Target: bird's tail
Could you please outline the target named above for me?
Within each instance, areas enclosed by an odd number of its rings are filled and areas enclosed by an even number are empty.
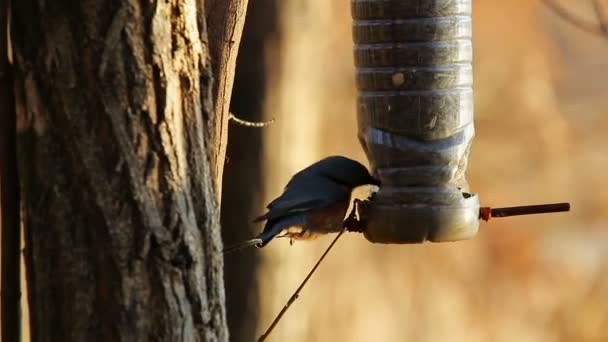
[[[256,244],[256,245],[259,249],[267,245],[278,233],[276,232],[270,231],[266,231],[268,232],[264,232],[259,235],[258,234],[257,240],[260,242]]]
[[[254,245],[259,248],[261,248],[268,244],[271,240],[281,233],[285,225],[286,224],[278,224],[273,220],[269,220],[266,224],[262,233],[261,233],[256,237],[252,239],[241,242],[234,245],[230,246],[222,251],[226,254],[240,250]],[[284,221],[288,224],[292,221]]]
[[[234,244],[224,249],[222,253],[227,254],[234,252],[253,246],[261,248],[268,244],[277,234],[272,232],[266,232],[259,235],[258,237]]]
[[[283,220],[281,221],[270,220],[266,222],[263,232],[256,237],[259,241],[256,245],[259,249],[265,246],[278,235],[282,232],[285,226],[289,225],[290,221]]]

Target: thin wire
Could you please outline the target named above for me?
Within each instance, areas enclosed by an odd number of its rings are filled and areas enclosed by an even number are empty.
[[[262,342],[265,341],[282,317],[293,303],[298,297],[300,292],[316,270],[325,257],[329,252],[337,241],[342,235],[346,231],[343,228],[340,232],[330,244],[311,270],[303,281],[297,289],[289,299],[283,308],[279,313],[265,332],[258,338],[258,342]]]

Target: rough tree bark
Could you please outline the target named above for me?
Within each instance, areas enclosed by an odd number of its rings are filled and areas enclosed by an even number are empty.
[[[0,0],[0,195],[1,269],[1,295],[0,299],[1,309],[1,341],[19,341],[21,312],[20,307],[20,229],[19,206],[19,190],[17,174],[15,130],[15,117],[13,87],[13,74],[8,55],[7,26],[8,16],[8,0]]]
[[[215,115],[211,118],[212,122],[208,125],[207,140],[210,144],[211,166],[215,174],[215,187],[221,189],[228,137],[228,124],[230,117],[229,111],[237,58],[248,4],[248,0],[205,0],[206,17],[208,22],[211,59],[214,67],[213,75],[215,80],[212,91],[215,99],[214,108]],[[221,191],[217,191],[217,202],[221,203]]]
[[[56,1],[19,0],[14,2],[12,35],[16,67],[16,96],[20,178],[22,182],[28,283],[33,341],[226,341],[228,337],[225,316],[221,245],[219,228],[216,177],[212,164],[215,140],[205,139],[208,132],[217,130],[212,101],[212,86],[204,11],[201,0],[102,0]]]
[[[230,126],[230,135],[228,140],[227,157],[228,161],[225,166],[221,214],[222,233],[226,246],[248,239],[257,233],[250,220],[260,213],[264,206],[262,195],[264,178],[262,168],[263,137],[272,127],[262,129],[242,126],[232,122]],[[267,45],[278,38],[278,19],[277,0],[258,0],[249,4],[245,27],[239,50],[233,94],[230,109],[240,118],[251,121],[262,121],[269,119],[263,115],[267,89]],[[253,249],[247,249],[227,255],[225,259],[225,271],[227,313],[231,342],[250,342],[255,335],[259,308],[257,293],[256,271],[259,264],[259,252]]]

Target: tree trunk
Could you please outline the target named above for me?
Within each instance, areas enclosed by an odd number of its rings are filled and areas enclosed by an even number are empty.
[[[230,132],[227,151],[227,161],[224,171],[224,178],[221,213],[222,234],[226,245],[246,240],[259,233],[260,227],[252,224],[251,219],[262,212],[265,205],[262,195],[265,181],[261,163],[263,148],[260,148],[263,136],[273,129],[272,125],[262,129],[243,126],[233,122],[230,126]],[[240,118],[251,121],[262,121],[270,119],[264,116],[264,102],[269,81],[266,77],[268,70],[267,46],[276,41],[277,37],[278,19],[277,0],[259,0],[250,3],[237,63],[231,107],[231,111]],[[225,259],[225,271],[227,312],[231,341],[250,342],[255,335],[259,306],[256,277],[260,254],[256,249],[247,249],[227,255]]]
[[[207,38],[202,1],[186,0],[159,1],[95,0],[48,2],[20,0],[14,2],[12,35],[16,67],[16,97],[20,178],[23,197],[27,271],[33,341],[226,341],[228,337],[225,316],[221,245],[214,173],[209,162],[213,150],[205,136],[215,125]]]
[[[229,111],[237,58],[247,10],[248,0],[205,0],[205,10],[208,23],[211,60],[214,67],[213,74],[215,80],[212,91],[213,97],[218,100],[214,102],[214,115],[211,119],[211,123],[207,128],[207,140],[212,142],[209,153],[210,157],[211,167],[215,175],[215,187],[221,190],[222,184],[223,170],[225,163],[228,138],[228,124],[230,116]],[[217,202],[221,204],[221,191],[217,191]]]
[[[19,190],[17,172],[15,126],[15,114],[13,90],[13,71],[8,58],[8,39],[0,39],[0,198],[1,282],[0,298],[1,310],[0,314],[1,324],[1,341],[19,341],[21,312],[20,307],[20,244],[21,240],[20,233],[20,227]],[[8,1],[0,0],[0,37],[7,38],[8,18]]]

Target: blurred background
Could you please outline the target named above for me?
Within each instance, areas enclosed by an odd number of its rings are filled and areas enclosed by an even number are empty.
[[[472,191],[479,193],[484,206],[498,206],[567,201],[572,203],[571,213],[513,218],[483,223],[478,236],[473,240],[453,243],[410,245],[373,245],[358,234],[345,234],[270,337],[272,341],[608,341],[608,192],[606,185],[608,162],[608,88],[608,38],[583,32],[562,19],[537,0],[475,0],[474,5],[474,66],[477,134],[473,144],[467,176]],[[368,163],[356,138],[355,91],[351,31],[350,2],[321,0],[251,0],[239,59],[232,111],[245,120],[277,119],[275,123],[261,130],[231,124],[222,213],[225,245],[252,237],[262,228],[249,222],[264,210],[266,202],[277,196],[293,173],[327,155],[340,154]],[[270,323],[331,240],[329,236],[309,243],[274,242],[262,250],[247,250],[226,256],[226,285],[231,341],[254,341]],[[596,21],[591,1],[562,1],[562,6],[590,22]]]

